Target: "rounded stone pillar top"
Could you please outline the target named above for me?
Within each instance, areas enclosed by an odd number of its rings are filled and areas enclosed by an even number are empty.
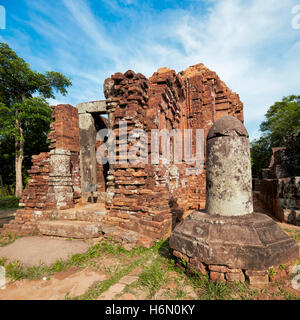
[[[207,136],[207,140],[217,137],[222,136],[240,136],[249,137],[249,135],[245,127],[242,122],[238,119],[232,116],[224,116],[216,121],[213,125],[209,131]]]

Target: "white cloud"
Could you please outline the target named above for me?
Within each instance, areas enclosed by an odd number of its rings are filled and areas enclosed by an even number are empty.
[[[50,106],[55,106],[61,104],[69,104],[69,103],[66,98],[66,100],[60,100],[49,98],[51,99],[47,99],[48,102]]]
[[[104,13],[96,15],[84,0],[64,0],[63,4],[49,11],[48,5],[39,5],[28,0],[28,5],[32,8],[30,27],[50,42],[53,52],[49,55],[48,51],[35,52],[31,59],[44,69],[53,69],[71,76],[74,82],[67,98],[58,99],[74,104],[87,100],[103,99],[102,84],[105,78],[118,71],[124,72],[130,68],[149,76],[160,67],[165,66],[180,71],[191,65],[202,62],[220,76],[232,90],[238,93],[245,105],[245,123],[252,139],[257,136],[258,128],[268,107],[283,96],[290,94],[299,94],[299,82],[300,30],[294,30],[291,26],[291,9],[295,4],[293,0],[280,1],[274,0],[260,0],[244,1],[238,0],[206,1],[210,7],[206,11],[200,6],[201,2],[192,1],[190,8],[156,11],[144,2],[125,0],[120,4],[116,1],[104,1],[103,3],[118,16],[118,23],[107,23]],[[29,54],[31,50],[26,43],[24,35],[24,48]]]
[[[96,20],[86,3],[80,0],[76,0],[76,2],[69,0],[63,0],[66,7],[72,15],[78,25],[88,38],[89,37],[95,47],[108,55],[117,63],[117,55],[121,48],[113,44],[113,43],[106,34],[106,30],[100,20]]]

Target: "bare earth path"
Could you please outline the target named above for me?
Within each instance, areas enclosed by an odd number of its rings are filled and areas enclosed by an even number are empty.
[[[43,263],[49,265],[55,262],[56,260],[61,259],[65,260],[74,254],[87,252],[89,245],[87,242],[75,240],[69,241],[70,240],[41,237],[24,237],[18,239],[13,243],[7,246],[0,248],[0,257],[6,257],[8,262],[18,260],[26,266],[34,266]]]
[[[275,281],[263,288],[257,288],[251,287],[247,284],[225,284],[221,283],[213,284],[204,277],[192,276],[175,266],[167,241],[150,249],[134,249],[128,252],[110,240],[97,239],[92,242],[86,241],[32,237],[23,237],[11,244],[0,248],[0,259],[5,255],[8,259],[6,265],[11,261],[18,259],[28,266],[38,266],[40,261],[52,266],[51,269],[39,269],[35,267],[29,270],[25,276],[15,267],[15,273],[20,274],[21,280],[6,279],[6,287],[0,291],[0,299],[16,300],[35,299],[33,300],[82,299],[119,300],[164,299],[172,300],[181,299],[234,299],[273,300],[300,299],[300,290],[293,289],[291,282],[292,276],[288,279]],[[296,239],[300,246],[300,227],[279,223],[283,230]],[[69,259],[70,263],[62,271],[56,268],[60,264],[56,264],[57,259]],[[263,210],[262,205],[255,200],[256,209]],[[71,254],[76,254],[70,261]],[[6,272],[13,274],[11,270]],[[300,256],[298,261],[300,265]]]

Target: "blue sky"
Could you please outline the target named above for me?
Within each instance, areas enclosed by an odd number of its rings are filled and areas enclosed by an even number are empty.
[[[259,126],[269,106],[284,96],[292,94],[300,94],[300,29],[292,28],[292,20],[296,16],[291,12],[294,6],[300,4],[300,0],[190,0],[182,1],[102,0],[0,0],[0,4],[6,8],[6,30],[0,30],[0,41],[7,43],[37,71],[55,70],[71,77],[73,84],[66,97],[57,95],[55,100],[49,103],[69,103],[75,106],[79,102],[103,99],[103,81],[112,74],[119,71],[124,72],[129,69],[142,73],[149,77],[159,68],[165,66],[178,71],[185,70],[188,66],[202,62],[209,68],[217,72],[220,77],[233,91],[237,92],[244,103],[245,123],[252,139],[258,136]]]

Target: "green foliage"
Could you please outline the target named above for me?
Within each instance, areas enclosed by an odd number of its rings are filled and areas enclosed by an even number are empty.
[[[4,266],[6,262],[7,258],[6,257],[2,257],[1,259],[0,257],[0,266]]]
[[[219,281],[214,282],[210,281],[208,274],[204,275],[203,276],[200,272],[195,274],[191,275],[189,280],[195,289],[198,289],[198,294],[200,299],[203,300],[219,300],[230,299],[233,292],[231,287],[227,284]]]
[[[18,198],[14,196],[7,196],[3,198],[0,198],[0,209],[11,209],[18,208],[19,206],[19,198]]]
[[[186,262],[185,258],[181,258],[182,265],[186,268],[187,268],[187,260]]]
[[[286,269],[285,268],[285,265],[283,264],[282,264],[278,267],[282,270]]]
[[[166,276],[168,269],[155,261],[156,262],[152,264],[148,267],[145,267],[143,272],[139,275],[139,284],[144,287],[148,287],[147,288],[149,292],[149,298],[152,298],[154,295],[168,280]]]
[[[15,155],[15,147],[14,138],[10,136],[0,136],[0,174],[2,178],[4,187],[4,195],[8,196],[14,193],[15,175],[15,159],[14,161]]]
[[[275,275],[276,271],[274,268],[270,268],[269,271],[269,275],[271,276]]]
[[[71,81],[60,73],[52,71],[48,71],[44,74],[31,70],[29,64],[25,62],[22,58],[18,57],[16,53],[5,43],[0,43],[0,102],[9,107],[17,103],[21,103],[28,99],[32,98],[34,94],[38,93],[45,98],[55,98],[54,93],[54,89],[62,94],[66,96],[67,90],[65,89],[71,85]]]
[[[279,102],[275,102],[268,110],[265,116],[265,120],[260,124],[260,130],[263,134],[262,137],[251,142],[252,177],[261,177],[261,169],[266,168],[269,164],[270,158],[272,154],[272,147],[285,147],[287,140],[300,131],[300,96],[292,95],[291,96],[285,97]]]
[[[297,133],[300,129],[300,96],[293,95],[286,97],[284,97],[281,102],[277,102],[269,108],[265,116],[266,120],[261,123],[260,129],[264,134],[270,138],[271,143],[273,147],[279,147],[284,146],[286,142],[292,135]]]
[[[267,137],[262,137],[251,142],[250,145],[251,160],[252,168],[252,176],[255,177],[261,177],[261,169],[266,168],[268,167],[272,153],[272,148],[269,137],[265,136]]]
[[[67,92],[67,87],[71,86],[71,81],[61,73],[52,71],[48,71],[44,74],[31,70],[30,66],[21,58],[5,43],[0,43],[0,174],[3,178],[3,185],[9,185],[14,184],[15,169],[13,165],[15,157],[19,155],[24,156],[23,171],[23,181],[27,180],[27,171],[31,165],[31,156],[47,150],[48,145],[47,136],[50,129],[50,124],[52,120],[51,115],[52,111],[45,99],[50,98],[55,98],[55,91],[65,96]]]

